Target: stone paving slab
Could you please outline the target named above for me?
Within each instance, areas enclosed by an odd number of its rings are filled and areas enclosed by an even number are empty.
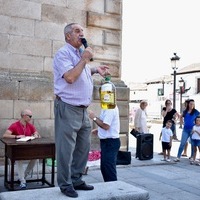
[[[95,189],[90,191],[77,191],[79,196],[79,197],[75,199],[87,200],[113,200],[111,199],[120,200],[148,200],[149,198],[149,193],[145,190],[141,189],[129,184],[122,181],[116,181],[114,182],[107,182],[95,183],[92,185],[96,188]],[[28,190],[18,191],[6,192],[0,193],[0,200],[17,200],[21,199],[36,200],[34,199],[41,200],[66,200],[66,197],[66,196],[61,193],[59,187],[55,187],[53,188],[38,189]],[[67,198],[71,199],[72,198],[68,197]]]

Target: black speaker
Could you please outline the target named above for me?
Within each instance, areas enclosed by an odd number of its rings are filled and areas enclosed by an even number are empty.
[[[139,158],[139,160],[148,160],[153,158],[153,134],[147,133],[143,134],[141,134],[137,136],[137,141],[136,154],[136,158]]]

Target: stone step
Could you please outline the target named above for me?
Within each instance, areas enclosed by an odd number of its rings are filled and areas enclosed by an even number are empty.
[[[79,197],[75,199],[87,200],[109,200],[113,199],[118,200],[148,200],[149,198],[149,194],[147,191],[137,187],[131,185],[122,181],[117,181],[113,182],[104,182],[91,184],[96,188],[94,190],[88,191],[82,191],[78,190],[78,192],[77,190]],[[54,188],[34,189],[30,190],[14,191],[4,192],[0,193],[0,200],[17,200],[22,199],[35,200],[66,200],[66,196],[60,192],[60,191],[59,187],[52,187]],[[73,198],[67,197],[68,198],[72,199]]]

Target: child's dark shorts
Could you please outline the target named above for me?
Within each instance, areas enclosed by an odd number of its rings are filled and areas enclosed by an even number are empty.
[[[200,140],[195,139],[191,139],[191,143],[192,145],[198,147],[196,146],[200,146]]]
[[[170,150],[171,148],[170,143],[168,142],[162,142],[162,149],[165,150]]]

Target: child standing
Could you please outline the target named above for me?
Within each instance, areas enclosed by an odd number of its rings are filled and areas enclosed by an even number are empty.
[[[197,160],[196,162],[197,148],[198,147],[200,153],[200,116],[197,116],[195,119],[195,125],[193,127],[191,134],[192,134],[191,139],[191,144],[194,151],[194,153],[192,159],[190,160],[190,164],[195,164],[200,165],[200,164]]]
[[[170,153],[172,145],[172,143],[173,133],[171,129],[172,123],[173,123],[172,120],[167,120],[166,125],[165,123],[165,127],[163,127],[161,131],[159,140],[161,140],[162,137],[162,146],[163,154],[164,158],[160,160],[169,162],[171,161],[170,158]]]

